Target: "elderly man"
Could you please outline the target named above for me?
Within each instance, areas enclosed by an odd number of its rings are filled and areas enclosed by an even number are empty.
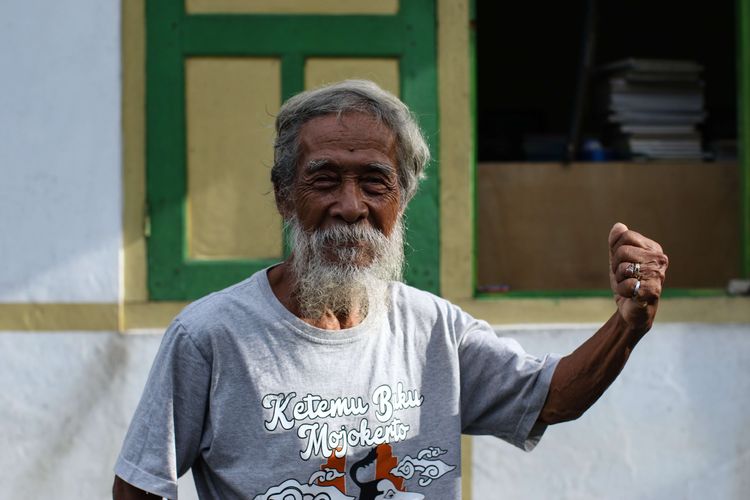
[[[115,468],[115,498],[177,497],[177,477],[191,468],[200,497],[228,499],[325,499],[423,498],[452,500],[460,497],[460,434],[492,434],[528,451],[535,446],[548,425],[576,418],[592,405],[619,373],[637,342],[652,326],[668,261],[658,244],[618,223],[610,230],[610,279],[617,310],[600,330],[569,356],[531,357],[513,340],[497,337],[488,323],[475,319],[447,301],[399,282],[403,263],[403,215],[430,156],[422,134],[404,103],[368,81],[348,81],[296,95],[283,106],[276,120],[277,137],[272,178],[277,206],[290,230],[293,248],[290,259],[190,305],[174,320],[165,335]]]

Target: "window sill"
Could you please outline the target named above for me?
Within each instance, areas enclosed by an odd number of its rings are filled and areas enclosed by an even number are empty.
[[[608,319],[616,309],[612,297],[585,297],[525,298],[517,297],[510,300],[501,300],[483,297],[453,301],[474,317],[485,320],[493,325],[535,323],[602,323]],[[657,317],[657,322],[704,323],[750,323],[750,297],[709,296],[705,297],[667,297],[662,299]]]

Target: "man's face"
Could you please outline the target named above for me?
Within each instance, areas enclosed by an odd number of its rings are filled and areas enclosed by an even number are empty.
[[[293,192],[293,211],[304,231],[310,232],[335,226],[354,224],[370,226],[386,236],[390,235],[400,215],[400,193],[395,134],[384,125],[369,115],[358,113],[347,113],[340,116],[328,115],[314,118],[303,125],[300,132],[299,155],[297,169],[297,179]]]
[[[292,269],[297,282],[296,296],[302,314],[312,319],[331,312],[337,315],[356,313],[366,314],[383,305],[388,281],[400,279],[403,262],[403,233],[397,165],[396,142],[394,135],[388,128],[369,116],[359,113],[349,113],[341,116],[327,115],[310,120],[301,129],[296,180],[290,200],[283,200],[286,218],[290,218],[293,247]]]

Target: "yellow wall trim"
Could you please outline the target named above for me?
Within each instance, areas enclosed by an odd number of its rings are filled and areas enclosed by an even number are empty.
[[[123,252],[121,277],[123,298],[127,302],[140,302],[148,300],[147,286],[146,241],[144,231],[146,208],[145,181],[145,0],[129,0],[122,2],[122,64],[123,68],[122,93],[123,161]]]
[[[467,435],[461,435],[461,470],[462,492],[462,500],[472,500],[472,488],[473,468],[472,464],[473,442],[472,437]]]
[[[552,323],[604,323],[615,311],[614,300],[607,298],[571,298],[569,299],[509,299],[483,300],[473,299],[456,301],[465,311],[494,325]],[[716,297],[714,298],[669,298],[661,301],[656,321],[660,323],[750,323],[750,297]]]
[[[109,303],[0,303],[0,331],[106,331],[163,330],[188,303],[184,302],[132,302],[123,304]],[[540,299],[470,300],[456,301],[465,311],[494,325],[603,323],[615,312],[615,306],[612,300],[605,298],[574,299]],[[674,298],[662,300],[656,323],[750,324],[750,297],[717,297],[713,298]]]
[[[0,331],[20,331],[37,332],[50,331],[85,332],[118,331],[123,333],[138,330],[164,330],[171,321],[187,304],[182,302],[148,302],[123,304],[111,303],[0,303]]]
[[[441,295],[449,300],[467,299],[473,295],[472,282],[473,242],[472,211],[472,173],[473,149],[470,87],[469,5],[467,0],[450,1],[442,0],[438,2],[438,82],[440,117],[440,253],[440,267]]]
[[[172,320],[188,303],[186,302],[144,302],[140,303],[129,303],[123,304],[121,316],[121,332],[125,332],[139,330],[162,330],[166,328]]]
[[[118,305],[106,303],[4,303],[0,305],[0,331],[118,331]]]

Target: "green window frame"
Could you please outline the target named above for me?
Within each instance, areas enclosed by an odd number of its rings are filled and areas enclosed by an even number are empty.
[[[738,165],[740,172],[740,227],[737,228],[740,234],[740,279],[750,279],[750,0],[735,0],[736,24],[737,109],[738,141],[739,146]],[[538,298],[557,299],[568,298],[609,297],[613,293],[608,289],[534,290],[501,292],[479,292],[477,282],[478,272],[477,257],[478,241],[477,237],[478,227],[477,221],[478,203],[476,194],[477,170],[477,139],[476,30],[476,0],[470,0],[470,55],[471,61],[470,88],[471,112],[473,119],[473,146],[471,171],[472,187],[473,260],[472,265],[472,286],[474,297],[481,300]],[[717,288],[667,288],[663,290],[662,297],[718,297],[727,295],[726,290]]]
[[[284,100],[304,89],[304,65],[307,57],[388,57],[399,59],[400,96],[415,114],[427,136],[433,159],[427,170],[428,176],[407,211],[407,263],[404,279],[413,286],[439,293],[439,179],[437,155],[438,125],[436,58],[436,16],[434,0],[402,0],[396,15],[290,15],[266,14],[186,14],[183,0],[153,0],[146,2],[146,172],[148,231],[148,290],[150,300],[192,300],[237,282],[280,259],[191,261],[187,256],[186,229],[186,158],[185,59],[194,56],[255,56],[278,57],[281,61],[281,95]]]

